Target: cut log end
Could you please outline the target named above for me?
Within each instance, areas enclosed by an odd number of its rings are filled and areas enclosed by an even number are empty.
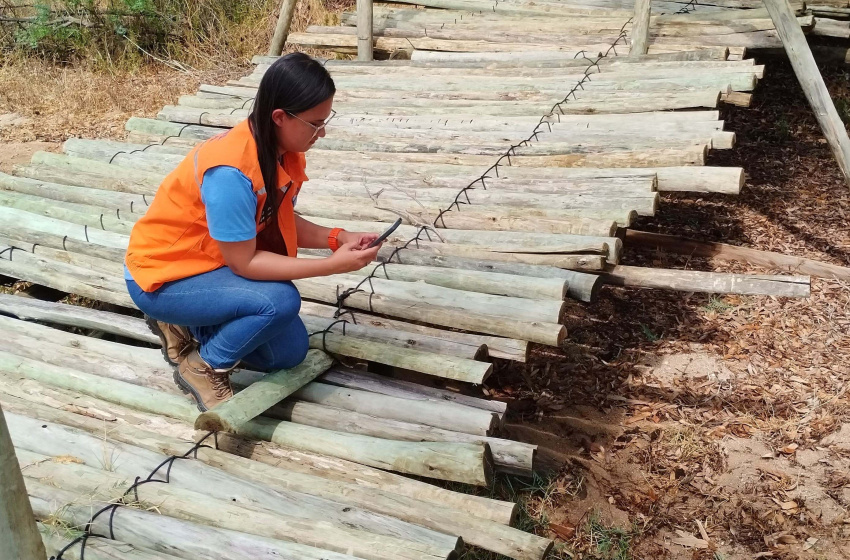
[[[196,419],[194,425],[195,430],[201,431],[206,433],[213,432],[236,432],[235,427],[231,426],[214,411],[208,411],[200,414]]]

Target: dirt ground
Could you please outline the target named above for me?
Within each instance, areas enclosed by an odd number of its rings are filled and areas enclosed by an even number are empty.
[[[834,559],[850,557],[850,292],[842,282],[813,279],[812,298],[801,300],[606,288],[594,305],[573,304],[568,314],[569,346],[563,351],[535,347],[528,365],[498,363],[490,387],[495,397],[512,401],[509,436],[541,445],[541,462],[551,472],[529,481],[501,478],[496,493],[526,505],[519,526],[557,538],[556,557],[624,560],[630,558],[709,559],[779,558]],[[642,220],[635,228],[782,252],[850,266],[850,195],[787,63],[772,59],[750,108],[724,108],[727,127],[739,135],[736,150],[712,153],[711,165],[743,165],[749,176],[741,196],[665,195],[658,217]],[[62,95],[94,79],[90,73],[64,69],[34,72],[30,84],[0,96],[0,172],[27,160],[35,150],[55,150],[69,136],[121,138],[123,122],[132,115],[153,116],[160,107],[217,76],[177,77],[173,71],[158,71],[135,77],[100,77],[100,87],[89,87],[88,94]],[[766,272],[757,268],[628,249],[625,264],[742,272]],[[845,68],[824,69],[827,82],[843,113],[850,95],[850,82]],[[38,92],[37,81],[62,79],[63,86],[38,104],[27,100]],[[233,68],[217,77],[244,74],[244,68]],[[473,550],[467,558],[491,558]]]
[[[561,557],[709,559],[779,558],[850,559],[850,291],[839,281],[812,279],[812,298],[800,299],[680,293],[606,287],[597,304],[572,306],[568,321],[570,347],[561,353],[538,347],[526,367],[500,363],[492,382],[497,396],[515,400],[510,435],[543,446],[542,455],[557,474],[526,486],[525,493],[533,529],[557,538]],[[712,154],[711,165],[743,165],[749,177],[740,196],[702,195],[666,195],[658,216],[643,220],[634,228],[793,254],[850,266],[850,196],[787,62],[769,59],[766,79],[760,83],[751,108],[724,108],[727,128],[737,132],[737,149]],[[772,272],[736,263],[726,264],[627,248],[625,264],[679,267],[702,270],[763,273]],[[826,81],[841,111],[850,97],[845,68],[824,69]]]

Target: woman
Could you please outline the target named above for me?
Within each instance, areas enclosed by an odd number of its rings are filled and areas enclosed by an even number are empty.
[[[162,340],[164,357],[176,367],[175,382],[191,395],[203,412],[233,396],[228,376],[240,361],[255,369],[291,368],[303,361],[308,348],[308,334],[298,315],[301,297],[291,280],[359,270],[375,259],[379,247],[366,248],[378,235],[321,227],[295,215],[293,208],[305,177],[305,153],[324,133],[331,116],[335,86],[329,74],[318,62],[298,52],[281,58],[271,65],[261,80],[249,119],[196,147],[163,182],[146,214],[133,228],[125,261],[125,278],[131,298],[148,317],[148,325]],[[296,259],[297,248],[331,248],[335,252],[327,259]]]

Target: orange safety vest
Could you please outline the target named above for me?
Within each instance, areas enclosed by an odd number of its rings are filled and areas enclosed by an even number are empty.
[[[260,218],[267,195],[258,159],[257,148],[247,120],[230,130],[206,141],[193,149],[174,171],[165,178],[146,213],[133,227],[125,260],[129,272],[138,285],[146,292],[153,292],[165,283],[218,269],[226,264],[216,241],[210,237],[205,208],[201,198],[200,186],[206,170],[219,166],[231,166],[237,168],[251,180],[253,190],[257,195],[256,221],[258,233],[266,225]],[[297,236],[294,213],[294,200],[307,177],[304,172],[306,160],[303,153],[286,152],[277,170],[278,186],[285,193],[278,210],[278,222],[289,256],[297,256]]]

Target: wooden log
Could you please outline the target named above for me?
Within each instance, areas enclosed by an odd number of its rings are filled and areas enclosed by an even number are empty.
[[[319,350],[310,350],[302,363],[292,369],[280,370],[265,377],[239,392],[213,409],[202,413],[196,419],[194,425],[197,430],[217,432],[221,431],[238,432],[244,424],[289,396],[329,369],[333,362],[331,357]]]
[[[177,556],[153,551],[147,548],[141,548],[122,542],[93,536],[86,541],[84,558],[79,545],[73,547],[63,552],[62,559],[69,560],[118,560],[122,559],[131,560],[178,560]],[[39,530],[46,552],[50,557],[54,557],[69,544],[69,537],[55,529],[40,523]]]
[[[0,478],[2,482],[0,486],[0,537],[5,555],[10,559],[31,560],[43,560],[46,555],[35,521],[34,515],[28,499],[26,489],[5,417],[2,408],[0,408]]]
[[[467,258],[437,255],[418,250],[414,246],[396,251],[389,247],[382,248],[379,252],[379,260],[386,262],[397,262],[403,264],[411,264],[432,267],[444,267],[458,269],[497,273],[501,275],[514,275],[523,277],[544,278],[563,280],[565,284],[566,295],[582,301],[593,301],[599,289],[598,276],[579,272],[569,271],[550,266],[530,265],[471,259]]]
[[[50,287],[55,289],[88,297],[131,308],[135,307],[120,280],[94,274],[89,270],[71,265],[38,257],[26,251],[0,247],[0,251],[6,251],[4,256],[0,258],[0,272],[12,277]]]
[[[795,19],[793,12],[787,0],[765,0],[765,5],[774,23],[806,97],[813,109],[816,117],[835,157],[846,182],[850,185],[850,141],[846,129],[837,112],[803,33]]]
[[[607,212],[619,210],[622,214],[634,210],[640,215],[654,215],[659,203],[659,194],[650,192],[637,195],[599,193],[587,195],[566,193],[562,194],[545,194],[510,192],[501,192],[477,188],[468,190],[461,199],[465,204],[468,196],[470,208],[474,211],[479,204],[486,206],[508,206],[541,209],[546,213],[542,217],[544,224],[539,231],[543,234],[548,229],[555,229],[554,234],[561,234],[555,223],[545,221],[553,210],[590,209],[601,209]],[[414,217],[418,214],[424,214],[424,221],[430,224],[436,221],[437,225],[449,229],[463,229],[450,226],[451,222],[444,223],[428,214],[428,208],[441,205],[446,208],[458,194],[458,190],[436,188],[420,190],[413,194],[404,189],[379,192],[376,202],[369,202],[365,189],[347,193],[361,199],[361,207],[384,207],[384,201],[388,202],[387,208],[407,208]],[[456,213],[458,220],[464,220],[465,205],[461,210],[451,210],[446,220],[452,220]],[[417,199],[428,205],[424,209],[415,204]],[[611,231],[611,224],[603,224],[602,231]],[[483,229],[480,225],[473,231],[501,231]],[[320,214],[328,214],[329,211],[325,205],[326,210]],[[305,211],[304,216],[315,215]],[[319,206],[325,201],[319,198]],[[569,232],[562,235],[576,235]],[[315,207],[308,202],[307,207]],[[509,231],[522,231],[517,229]],[[591,235],[578,233],[587,236]]]
[[[563,254],[552,255],[481,250],[481,249],[467,245],[431,242],[418,242],[416,249],[434,254],[504,262],[557,267],[565,269],[587,271],[591,272],[601,270],[607,257],[601,255],[579,254],[575,255]],[[405,244],[390,240],[386,245],[392,247],[399,247]]]
[[[801,274],[807,274],[824,278],[834,278],[842,280],[850,280],[850,268],[789,255],[714,242],[704,242],[662,234],[630,230],[626,234],[625,241],[627,245],[655,248],[675,253],[709,258],[726,262],[736,261],[766,268]]]
[[[162,179],[164,174],[136,169],[134,172],[132,181],[126,181],[127,174],[117,166],[82,158],[78,158],[65,155],[46,152],[37,152],[32,156],[31,165],[43,165],[77,171],[85,171],[89,173],[96,173],[114,180],[116,185],[120,185],[123,192],[129,192],[135,194],[150,196],[154,194]]]
[[[107,377],[176,395],[181,395],[172,379],[174,371],[162,358],[158,350],[121,345],[94,338],[65,332],[60,330],[1,317],[0,322],[0,333],[8,340],[10,352],[16,356],[44,363],[81,371],[98,376]]]
[[[555,323],[535,322],[523,322],[496,316],[457,310],[418,302],[412,299],[403,300],[364,292],[354,292],[345,299],[346,307],[386,314],[405,319],[423,322],[493,335],[515,338],[557,346],[561,343],[566,335],[564,327]],[[311,279],[307,281],[299,281],[297,285],[303,297],[329,303],[337,303],[337,284],[332,280]]]
[[[451,551],[461,544],[457,537],[427,529],[389,516],[377,514],[347,504],[284,489],[278,489],[246,480],[201,462],[184,460],[171,463],[168,473],[169,484],[186,491],[204,494],[211,499],[231,503],[250,510],[270,512],[294,519],[315,520],[329,524],[328,529],[332,531],[343,528],[409,541]],[[108,435],[96,434],[35,418],[15,415],[10,428],[16,447],[50,457],[74,457],[82,464],[127,477],[152,472],[168,459],[167,455],[109,439]]]
[[[374,203],[360,197],[327,197],[305,196],[299,199],[299,210],[311,215],[329,218],[336,217],[368,221],[393,219],[400,213],[408,215],[407,223],[425,223],[437,221],[439,228],[499,231],[518,231],[613,236],[617,227],[615,221],[601,219],[564,217],[557,219],[503,216],[478,210],[470,210],[447,212],[440,215],[440,208],[436,206],[421,208],[402,200],[384,200],[376,208]],[[335,200],[339,206],[332,208],[325,203],[330,200]],[[438,214],[441,218],[436,220]]]
[[[321,381],[334,385],[413,400],[424,400],[438,402],[452,402],[496,413],[501,419],[507,408],[507,404],[500,401],[471,396],[457,392],[384,376],[369,372],[355,370],[348,368],[334,367],[321,377]]]
[[[636,57],[647,54],[649,37],[650,18],[651,8],[649,0],[635,0],[631,34],[631,43],[629,51],[629,57]]]
[[[358,0],[356,5],[357,15],[357,60],[362,61],[369,61],[373,60],[373,7],[372,0]]]
[[[37,320],[107,332],[156,345],[160,345],[160,339],[150,331],[143,320],[124,315],[77,306],[59,303],[48,302],[6,294],[0,294],[0,312],[26,320]],[[447,340],[418,333],[398,333],[365,325],[348,324],[345,328],[347,336],[389,343],[404,347],[414,348],[438,354],[446,354],[473,360],[483,359],[487,357],[487,344]],[[335,321],[309,315],[301,315],[309,330],[322,330]],[[342,325],[337,325],[333,331],[342,331]]]
[[[243,435],[309,451],[347,459],[370,466],[409,474],[482,486],[490,486],[492,479],[492,455],[489,447],[480,445],[438,442],[402,442],[386,440],[351,434],[343,434],[296,424],[271,420],[260,417],[251,422],[250,431],[243,429]]]
[[[278,17],[268,53],[268,56],[279,56],[282,52],[288,36],[297,1],[298,0],[282,0]]]
[[[381,266],[378,276],[404,282],[424,282],[428,284],[473,292],[536,300],[562,300],[567,295],[568,287],[566,280],[553,275],[547,278],[535,277],[530,274],[521,276],[498,272],[494,268],[487,270],[481,265],[479,270],[442,267],[434,267],[429,264],[419,265],[408,263],[400,264],[401,258],[398,253],[393,263],[385,260],[386,264]],[[372,266],[350,273],[354,276],[367,276],[372,272]],[[306,258],[326,257],[326,250],[307,253]],[[383,252],[387,257],[393,253],[388,249]],[[403,253],[411,253],[407,249]]]
[[[295,517],[259,510],[254,510],[221,500],[212,499],[203,493],[188,491],[171,484],[147,484],[137,486],[139,501],[158,504],[158,508],[162,514],[234,531],[241,530],[264,537],[289,541],[343,553],[350,553],[366,560],[389,560],[394,557],[412,560],[432,560],[451,557],[453,553],[442,548],[335,526],[319,520],[312,520],[308,523]],[[19,449],[19,458],[28,479],[49,479],[60,488],[86,495],[106,502],[119,498],[135,478],[79,464],[64,464],[47,456]]]
[[[188,399],[163,393],[152,389],[63,367],[47,364],[36,360],[20,357],[7,352],[0,351],[0,372],[7,376],[15,376],[30,379],[55,387],[80,393],[135,409],[162,415],[179,420],[192,423],[197,415],[197,410]]]
[[[0,233],[7,237],[12,237],[15,229],[19,227],[36,230],[65,239],[93,244],[126,251],[127,236],[106,231],[52,218],[42,216],[28,212],[0,206]]]
[[[0,206],[20,210],[86,226],[93,229],[97,229],[127,235],[131,232],[134,223],[137,218],[132,215],[119,218],[120,210],[116,209],[99,208],[92,206],[66,202],[57,202],[37,196],[6,192],[0,192]]]
[[[618,238],[574,235],[566,234],[543,234],[519,232],[491,232],[475,230],[451,230],[439,231],[443,242],[449,244],[464,244],[476,246],[482,250],[517,253],[595,253],[605,255],[609,262],[617,262],[623,245]],[[313,218],[314,223],[331,227],[342,227],[351,231],[383,231],[390,224],[382,222],[371,222],[348,220],[329,220],[325,218]],[[400,225],[390,239],[407,241],[413,238],[419,233],[415,226]],[[423,240],[428,238],[423,233]]]
[[[462,344],[475,346],[486,345],[489,356],[523,362],[527,359],[528,343],[523,340],[500,337],[463,333],[452,330],[445,330],[387,318],[355,310],[350,310],[345,316],[350,316],[355,323],[378,329],[395,331],[403,336],[409,333],[418,334]],[[302,301],[302,314],[327,318],[336,318],[337,307],[308,301]]]
[[[115,313],[84,307],[60,303],[48,302],[30,298],[25,298],[8,294],[0,294],[0,312],[7,315],[11,315],[23,320],[48,322],[76,327],[101,331],[153,344],[160,344],[159,337],[150,332],[143,320]]]
[[[336,408],[300,401],[280,404],[269,412],[275,417],[299,423],[342,432],[356,433],[378,437],[411,441],[446,441],[477,442],[488,443],[493,453],[494,464],[497,471],[529,477],[533,472],[534,457],[537,446],[499,438],[478,436],[424,425],[377,417]]]
[[[247,445],[245,440],[222,435],[220,441],[229,449],[240,451],[240,456],[208,447],[199,448],[196,459],[254,482],[335,500],[343,499],[353,505],[409,521],[441,519],[457,527],[470,517],[493,521],[502,525],[510,524],[516,512],[516,504],[451,491],[409,478],[338,459],[278,448],[272,448],[270,444]],[[89,397],[56,389],[28,380],[9,381],[0,375],[0,402],[9,410],[29,417],[52,421],[98,434],[102,432],[104,421],[110,422],[110,439],[168,455],[182,455],[191,444],[191,430],[190,426]],[[246,458],[255,454],[251,449],[258,450],[256,455],[267,462],[260,462]]]
[[[230,531],[130,507],[123,507],[115,510],[111,525],[117,539],[139,549],[143,547],[154,550],[159,560],[171,560],[169,553],[179,554],[179,558],[200,558],[205,560],[222,557],[235,560],[357,560],[354,556],[280,540],[272,539],[237,531]],[[33,508],[40,518],[78,527],[85,526],[93,512],[107,506],[106,502],[77,494],[28,478],[27,487]],[[109,516],[103,515],[93,522],[92,531],[98,534],[110,534]],[[126,556],[108,557],[117,560]],[[83,558],[67,556],[75,560]],[[87,549],[86,558],[90,555]],[[95,538],[93,542],[101,542]]]
[[[57,261],[92,271],[94,273],[108,276],[123,277],[123,271],[121,260],[111,261],[101,258],[67,251],[62,249],[56,249],[33,242],[22,242],[0,235],[0,246],[15,247],[15,251],[22,250],[52,261]]]
[[[621,286],[670,289],[694,292],[717,293],[731,293],[751,295],[764,295],[788,297],[810,297],[810,277],[798,276],[752,275],[680,270],[671,270],[625,266],[615,266],[604,274],[605,281],[610,284]]]
[[[539,156],[517,156],[511,158],[511,165],[518,167],[556,167],[560,168],[581,167],[648,167],[671,166],[704,166],[708,145],[695,145],[690,147],[676,148],[642,149],[634,151],[618,151],[583,154],[574,154]],[[493,155],[440,154],[391,152],[381,152],[371,151],[358,154],[346,153],[351,159],[358,157],[379,161],[440,164],[478,165],[481,170],[493,164]],[[331,150],[325,151],[318,147],[311,150],[314,159],[333,157],[339,159],[339,152]]]
[[[353,337],[358,339],[386,343],[404,348],[413,349],[445,356],[452,356],[469,360],[485,361],[489,356],[486,344],[475,344],[444,339],[419,333],[405,332],[391,332],[387,329],[379,328],[370,325],[355,324],[351,321],[341,324],[331,317],[325,317],[303,314],[301,318],[312,337],[317,339],[316,344],[321,345],[327,342],[322,340],[322,331]]]
[[[749,107],[752,99],[752,94],[736,92],[721,93],[720,101],[729,104],[744,107]]]
[[[115,192],[105,192],[101,189],[78,187],[4,174],[0,172],[0,189],[28,195],[33,195],[52,200],[96,206],[103,208],[117,208],[120,213],[137,213],[142,214],[147,206],[142,196]]]
[[[478,384],[483,383],[492,371],[492,364],[467,359],[441,355],[416,349],[404,348],[383,343],[360,339],[352,335],[331,332],[320,334],[327,326],[327,321],[323,327],[309,320],[304,323],[317,329],[310,338],[310,346],[315,349],[319,349],[338,354],[420,372],[443,378]],[[348,330],[340,324],[338,331]]]
[[[490,411],[450,402],[441,403],[434,401],[414,400],[320,383],[311,383],[296,393],[295,398],[308,402],[399,421],[422,424],[439,428],[482,436],[490,435],[499,425],[499,416]]]
[[[366,465],[434,478],[443,477],[447,479],[479,485],[488,485],[491,479],[492,460],[489,448],[470,444],[393,442],[363,436],[343,435],[324,430],[261,418],[245,423],[240,433],[248,437],[270,441],[295,448],[352,460]],[[163,415],[193,424],[198,412],[193,404],[184,398],[133,385],[128,383],[18,357],[0,351],[0,372],[36,380],[57,387],[75,391],[144,411]]]

